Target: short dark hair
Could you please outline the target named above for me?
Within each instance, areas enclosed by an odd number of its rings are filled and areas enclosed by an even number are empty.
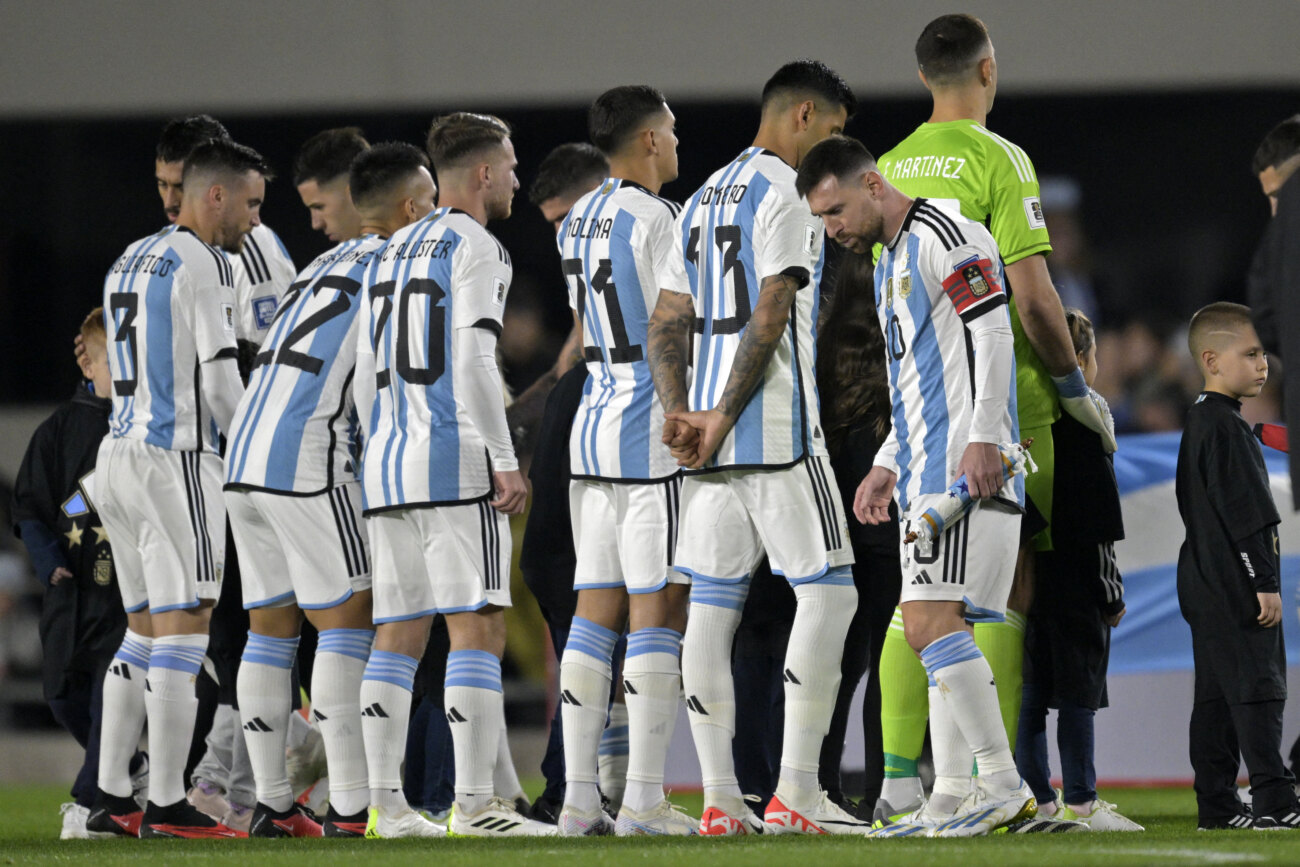
[[[586,190],[592,188],[609,174],[609,165],[606,157],[596,146],[585,143],[565,143],[556,147],[542,160],[528,193],[530,202],[536,206],[547,200],[564,195],[580,187]]]
[[[942,85],[958,81],[969,73],[990,41],[988,30],[981,20],[968,14],[950,14],[938,17],[927,24],[918,38],[915,48],[918,67],[932,85]]]
[[[648,118],[661,114],[666,110],[666,99],[660,91],[648,85],[630,85],[616,87],[604,92],[593,101],[588,113],[588,130],[592,143],[606,155],[613,154],[622,148],[632,136],[639,132],[641,124]]]
[[[200,173],[211,173],[215,175],[241,175],[250,171],[256,172],[268,181],[274,178],[274,173],[261,154],[249,147],[237,143],[227,138],[215,138],[204,142],[193,149],[186,158],[182,181],[183,185],[191,176]]]
[[[1257,175],[1270,167],[1275,168],[1300,153],[1300,113],[1290,117],[1277,124],[1264,138],[1255,152],[1252,163],[1252,172]]]
[[[156,159],[162,162],[169,163],[185,160],[197,146],[211,139],[230,139],[229,133],[219,121],[207,114],[200,114],[188,117],[173,119],[167,122],[162,129],[156,149]]]
[[[370,147],[358,154],[351,164],[349,177],[351,197],[356,208],[364,208],[379,204],[379,200],[420,168],[429,168],[429,159],[419,148],[404,142],[384,142]]]
[[[293,167],[293,179],[295,187],[313,179],[319,183],[328,183],[348,173],[354,159],[370,146],[359,127],[353,126],[323,130],[312,136],[303,143],[296,156]]]
[[[1194,314],[1188,328],[1188,346],[1193,358],[1199,366],[1201,362],[1200,355],[1203,350],[1215,348],[1220,342],[1213,339],[1214,335],[1226,333],[1239,333],[1242,329],[1253,326],[1250,308],[1240,304],[1229,302],[1215,302],[1203,307]]]
[[[844,108],[848,117],[856,113],[857,101],[851,88],[840,75],[821,61],[809,59],[801,59],[783,65],[766,83],[762,93],[762,106],[764,110],[776,99],[785,95],[812,95],[827,102]]]
[[[796,191],[802,197],[806,197],[808,193],[828,176],[844,179],[874,165],[876,159],[861,142],[851,137],[837,135],[831,136],[816,144],[804,157],[797,170]]]
[[[437,171],[450,167],[488,148],[500,146],[511,133],[511,128],[505,121],[492,115],[467,112],[457,112],[436,118],[432,123],[427,138],[427,153]]]

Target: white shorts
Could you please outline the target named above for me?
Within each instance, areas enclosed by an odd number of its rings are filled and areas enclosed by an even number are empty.
[[[973,506],[964,518],[952,524],[934,541],[931,552],[924,557],[918,553],[916,544],[902,542],[912,528],[907,516],[902,517],[900,538],[902,569],[900,605],[911,601],[964,601],[968,622],[999,622],[1005,619],[1006,604],[1013,580],[1019,544],[1021,512],[999,503],[984,501]],[[918,516],[947,494],[917,496],[908,505],[908,515]]]
[[[325,493],[303,497],[251,490],[226,490],[224,497],[234,539],[240,558],[244,608],[271,607],[295,603],[306,610],[336,607],[357,592],[371,587],[368,541],[360,520],[361,496],[359,483],[350,482]]]
[[[676,543],[681,482],[678,476],[658,483],[635,484],[590,480],[573,480],[570,484],[570,507],[576,555],[574,589],[626,588],[628,593],[641,594],[656,592],[670,583],[689,583],[688,577],[672,568]]]
[[[788,468],[769,470],[734,470],[684,477],[676,565],[695,580],[737,584],[747,579],[766,551],[773,572],[795,585],[821,578],[829,569],[854,563],[844,512],[829,460],[814,455]]]
[[[219,599],[225,555],[225,511],[221,493],[223,470],[221,457],[210,453],[166,450],[138,440],[105,436],[98,452],[93,498],[110,540],[124,606],[128,613],[147,609],[152,613],[196,607],[200,600]]]
[[[484,501],[471,503],[387,511],[365,517],[373,554],[374,623],[413,619],[437,613],[448,614],[477,610],[488,605],[510,607],[511,533],[508,518]]]

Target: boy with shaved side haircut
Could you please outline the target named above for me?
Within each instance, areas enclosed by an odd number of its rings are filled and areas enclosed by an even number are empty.
[[[1221,302],[1204,307],[1193,316],[1188,336],[1189,348],[1206,384],[1188,416],[1179,451],[1176,480],[1177,502],[1188,535],[1179,553],[1177,583],[1180,608],[1192,631],[1195,677],[1194,702],[1190,722],[1189,754],[1195,774],[1199,829],[1300,829],[1300,805],[1293,789],[1294,779],[1280,756],[1283,711],[1287,692],[1280,592],[1279,520],[1260,447],[1240,413],[1241,399],[1257,396],[1268,378],[1268,361],[1246,306]],[[1242,758],[1250,775],[1252,806],[1244,807],[1237,793],[1236,778]]]

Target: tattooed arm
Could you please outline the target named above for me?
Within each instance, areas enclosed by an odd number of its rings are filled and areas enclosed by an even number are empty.
[[[734,357],[723,395],[713,409],[688,413],[672,412],[669,420],[688,423],[700,433],[700,439],[693,460],[682,464],[696,469],[708,461],[732,427],[757,388],[789,322],[790,311],[800,285],[796,277],[784,274],[778,274],[763,279],[755,308],[746,325]]]
[[[657,394],[666,413],[686,413],[689,408],[686,377],[690,347],[690,337],[695,317],[692,295],[662,289],[648,326],[649,362]],[[697,433],[687,422],[666,420],[662,440],[665,444],[669,445],[675,458],[685,465],[694,459]]]

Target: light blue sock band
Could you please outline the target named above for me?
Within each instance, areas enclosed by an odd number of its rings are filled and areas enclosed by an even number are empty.
[[[400,687],[408,691],[413,691],[413,682],[419,661],[412,657],[401,654],[375,650],[370,655],[362,679],[386,682]]]
[[[279,638],[261,635],[250,630],[241,662],[260,664],[287,670],[292,668],[300,638]]]
[[[652,627],[638,630],[630,633],[628,637],[626,656],[629,659],[639,655],[650,653],[667,653],[679,658],[681,653],[682,634],[672,629],[659,627]]]
[[[375,636],[374,630],[337,628],[320,631],[317,649],[317,653],[334,653],[363,661],[368,661]]]
[[[456,687],[466,687],[487,689],[502,693],[500,660],[493,654],[479,650],[460,650],[448,654],[445,682],[445,688]]]
[[[936,640],[922,650],[921,660],[927,672],[932,678],[945,667],[981,657],[982,655],[971,634],[960,630]]]
[[[583,653],[607,664],[611,661],[615,644],[619,637],[617,633],[583,618],[574,616],[565,649]]]

